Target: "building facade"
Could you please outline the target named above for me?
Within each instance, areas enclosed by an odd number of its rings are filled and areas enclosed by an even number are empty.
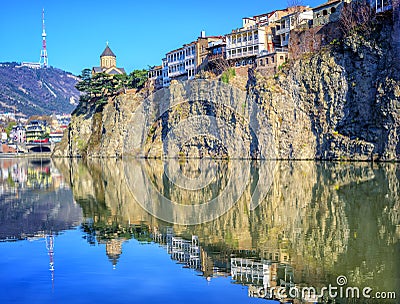
[[[154,66],[149,69],[148,76],[149,80],[153,82],[155,89],[159,89],[163,87],[163,70],[162,66]]]
[[[50,134],[50,129],[46,122],[47,121],[33,120],[26,127],[26,142],[29,143],[35,142],[35,141],[44,139],[46,136]]]
[[[13,143],[19,143],[17,144],[25,143],[26,139],[26,132],[25,127],[21,124],[17,124],[19,125],[14,126],[11,131],[10,134],[10,138]]]
[[[340,0],[336,0],[338,1],[329,1],[312,9],[313,13],[313,26],[321,26],[331,22],[335,22],[339,20],[340,16],[340,13],[343,6],[344,1]]]
[[[265,30],[265,26],[259,26],[254,18],[243,18],[243,27],[232,31],[232,32],[226,35],[226,59],[237,66],[242,65],[253,64],[257,55],[262,51],[265,50],[266,35]]]

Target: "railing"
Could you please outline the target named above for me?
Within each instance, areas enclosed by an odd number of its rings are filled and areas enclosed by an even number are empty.
[[[288,27],[284,27],[286,28],[281,28],[281,29],[276,31],[276,35],[279,35],[290,32],[290,28]]]
[[[288,48],[287,47],[284,47],[280,48],[275,48],[275,52],[288,52]]]
[[[248,57],[253,55],[257,55],[258,53],[258,51],[256,51],[252,50],[254,51],[249,51],[238,54],[235,54],[227,55],[227,59],[232,59],[237,58]]]
[[[240,47],[251,46],[258,45],[259,43],[259,39],[255,39],[244,42],[240,42],[232,43],[227,44],[227,48],[229,49],[230,48]]]

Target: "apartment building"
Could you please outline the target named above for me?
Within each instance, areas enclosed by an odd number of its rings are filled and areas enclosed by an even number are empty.
[[[226,35],[226,57],[231,63],[235,63],[236,66],[241,65],[245,65],[253,63],[256,57],[261,51],[265,50],[265,43],[266,39],[265,26],[260,26],[255,18],[243,18],[243,24],[242,28],[232,30],[232,32]]]

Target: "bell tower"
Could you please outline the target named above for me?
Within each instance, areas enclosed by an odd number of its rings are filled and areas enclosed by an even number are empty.
[[[100,56],[100,67],[103,69],[107,69],[112,67],[116,67],[116,56],[109,47],[107,42],[106,48],[105,48],[103,52]]]

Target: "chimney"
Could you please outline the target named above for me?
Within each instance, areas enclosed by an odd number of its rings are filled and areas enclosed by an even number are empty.
[[[206,36],[206,34],[204,30],[202,31],[201,32],[200,38],[201,36],[201,38],[205,38]]]

